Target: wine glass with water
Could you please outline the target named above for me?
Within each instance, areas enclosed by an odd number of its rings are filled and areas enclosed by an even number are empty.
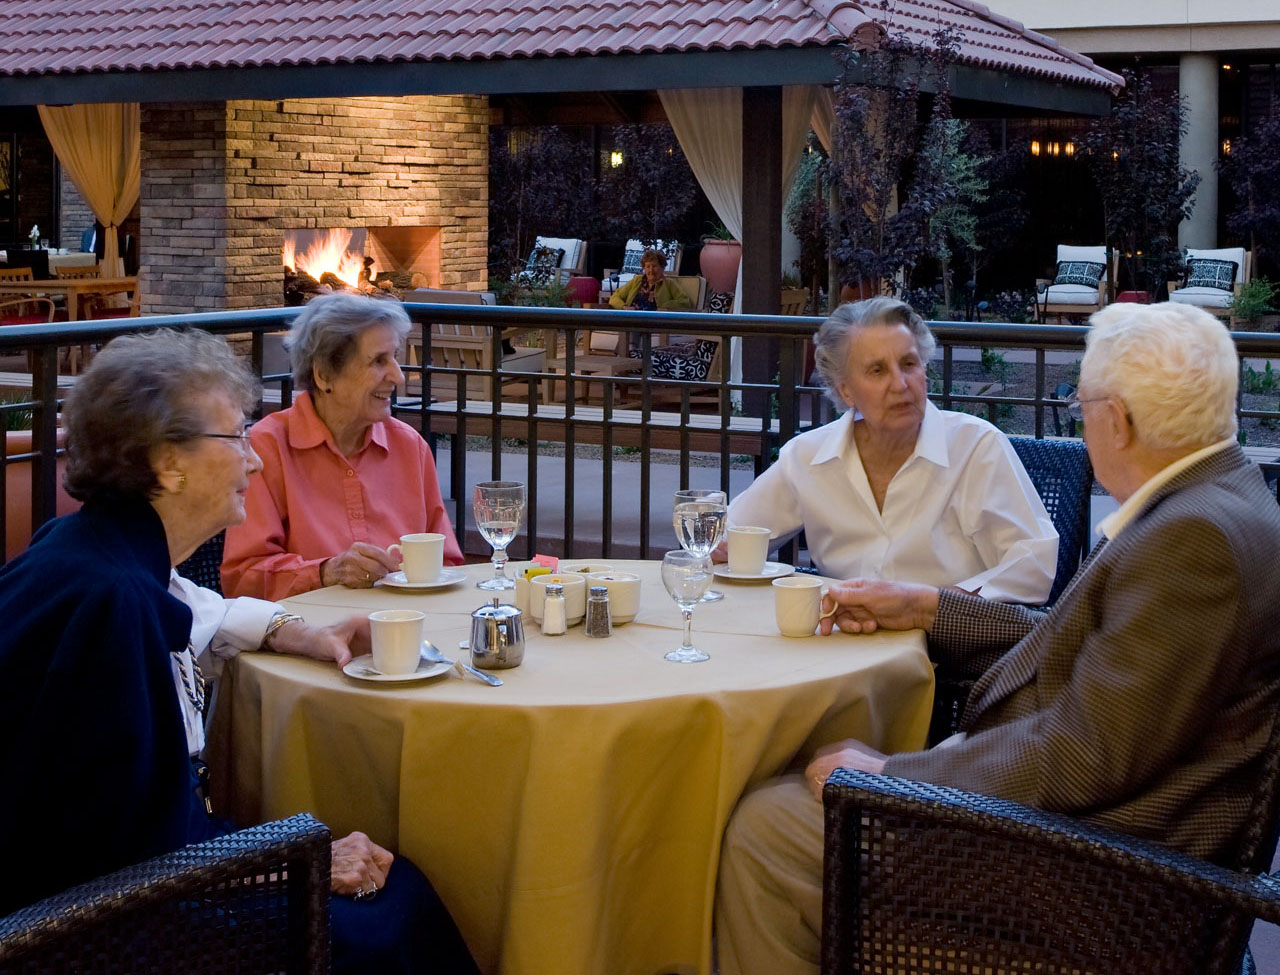
[[[524,483],[512,481],[487,481],[476,484],[473,499],[473,509],[477,530],[493,549],[494,576],[477,583],[477,588],[494,591],[515,589],[515,582],[505,575],[506,550],[518,531],[525,510],[526,490]]]
[[[661,570],[661,575],[665,588],[681,610],[684,624],[682,646],[665,654],[665,660],[684,663],[700,662],[709,659],[709,655],[693,646],[691,642],[692,609],[701,600],[712,578],[711,570],[705,559],[683,550],[675,550],[665,553]]]
[[[700,489],[684,489],[676,492],[673,514],[673,525],[677,540],[685,551],[703,558],[711,572],[710,555],[723,538],[726,526],[727,498],[723,491]],[[709,589],[702,597],[701,601],[717,601],[723,599],[723,593]]]

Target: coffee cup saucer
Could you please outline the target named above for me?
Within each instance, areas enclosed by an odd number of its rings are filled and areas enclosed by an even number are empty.
[[[794,574],[796,570],[794,566],[785,563],[766,561],[760,573],[750,573],[734,572],[727,563],[715,564],[713,568],[714,575],[718,578],[731,581],[750,582],[767,581]]]
[[[375,587],[386,587],[413,590],[426,590],[449,587],[466,579],[466,573],[462,570],[450,568],[444,568],[435,580],[428,582],[409,582],[403,571],[393,572],[374,582]]]
[[[417,669],[413,672],[406,674],[384,674],[373,668],[373,654],[365,654],[352,660],[341,669],[347,676],[361,680],[377,682],[400,682],[417,681],[441,675],[452,669],[451,664],[439,661],[430,661],[420,658]]]

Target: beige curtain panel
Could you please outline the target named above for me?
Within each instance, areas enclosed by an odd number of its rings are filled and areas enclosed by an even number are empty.
[[[48,138],[60,163],[106,230],[103,269],[104,276],[120,276],[125,273],[119,247],[118,228],[138,200],[140,189],[140,116],[138,103],[113,103],[58,106],[39,105],[38,110]]]

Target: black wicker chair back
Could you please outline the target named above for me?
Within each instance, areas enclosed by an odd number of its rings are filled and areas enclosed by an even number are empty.
[[[822,968],[824,975],[869,972],[896,975],[929,971],[1113,975],[1122,971],[1178,975],[1233,975],[1254,970],[1246,942],[1255,916],[1274,923],[1280,919],[1280,884],[1199,860],[1156,844],[1013,803],[933,785],[839,769],[826,785]],[[1275,822],[1261,828],[1269,836]]]
[[[76,972],[97,975],[170,975],[175,972],[222,973],[263,972],[317,975],[329,972],[330,837],[327,828],[309,815],[301,815],[241,831],[129,867],[46,899],[0,919],[0,975],[27,975]]]
[[[1041,440],[1024,437],[1009,437],[1010,442],[1026,470],[1042,501],[1059,536],[1059,544],[1057,568],[1047,605],[1053,604],[1077,570],[1086,547],[1090,524],[1090,500],[1093,482],[1093,473],[1084,442],[1076,440]]]
[[[225,539],[225,531],[220,531],[200,545],[190,557],[176,567],[178,574],[201,586],[222,594],[220,571]]]

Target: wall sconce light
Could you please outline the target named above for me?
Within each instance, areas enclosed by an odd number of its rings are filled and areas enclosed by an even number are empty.
[[[1228,63],[1224,63],[1221,70],[1228,71],[1232,70],[1232,65]]]
[[[1225,139],[1222,141],[1221,150],[1223,155],[1230,155],[1232,146],[1230,139]]]
[[[1064,147],[1064,151],[1067,156],[1070,157],[1074,155],[1075,149],[1074,142],[1068,141]]]
[[[1060,143],[1054,141],[1049,144],[1048,147],[1049,154],[1056,157],[1060,154]]]
[[[1111,155],[1113,162],[1118,160],[1118,155],[1119,155],[1117,151],[1113,151]]]
[[[1032,140],[1030,144],[1030,151],[1033,156],[1039,156],[1041,152],[1041,143],[1037,140]]]
[[[615,150],[610,152],[610,164],[611,168],[617,168],[623,165],[623,155],[621,151]]]

